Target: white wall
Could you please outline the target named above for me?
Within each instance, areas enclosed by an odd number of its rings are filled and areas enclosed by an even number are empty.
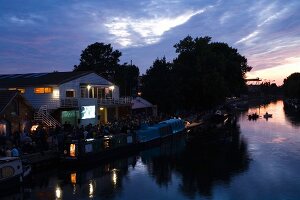
[[[113,84],[100,76],[94,73],[92,73],[87,75],[86,75],[66,83],[62,84],[59,86],[60,96],[62,98],[66,98],[65,95],[67,90],[72,89],[76,90],[75,91],[75,97],[77,98],[81,98],[80,95],[80,83],[83,83],[93,85],[99,85],[104,87],[108,87],[113,85]],[[113,91],[113,98],[119,98],[119,89],[116,85],[115,88]]]

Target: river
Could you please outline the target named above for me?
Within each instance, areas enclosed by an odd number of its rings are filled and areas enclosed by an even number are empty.
[[[230,136],[221,138],[207,137],[207,135],[215,134],[215,130],[207,133],[195,132],[175,138],[160,146],[142,151],[130,156],[110,161],[102,162],[92,165],[88,163],[80,168],[67,168],[56,166],[49,167],[41,172],[34,172],[30,182],[21,189],[0,198],[4,199],[106,199],[117,200],[121,199],[130,200],[139,199],[143,200],[162,199],[213,199],[231,200],[239,199],[243,200],[262,199],[266,200],[287,199],[300,199],[300,114],[286,109],[282,101],[276,101],[268,104],[250,108],[247,112],[243,112],[238,115],[237,124],[226,130],[216,130],[217,131],[227,131]],[[249,121],[246,114],[256,112],[262,115],[267,112],[273,114],[272,118],[265,119],[261,117],[255,121]]]

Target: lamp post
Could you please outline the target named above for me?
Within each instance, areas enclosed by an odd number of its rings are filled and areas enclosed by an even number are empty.
[[[91,87],[91,85],[87,85],[87,87],[88,93],[87,98],[90,98],[90,94],[89,96],[90,92],[89,94]]]

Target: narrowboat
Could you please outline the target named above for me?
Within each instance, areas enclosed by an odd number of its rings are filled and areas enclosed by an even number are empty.
[[[185,129],[184,121],[180,119],[174,119],[176,118],[172,119],[171,119],[164,121],[161,122],[152,126],[147,127],[142,129],[137,130],[137,141],[140,143],[148,143],[152,142],[159,141],[169,136],[174,135],[178,133],[183,132]]]
[[[24,178],[30,174],[31,170],[31,169],[30,165],[27,165],[21,162],[23,161],[18,157],[3,157],[1,158],[0,159],[0,188],[3,189],[8,187],[12,185],[18,184],[23,181],[23,177]]]
[[[110,158],[122,154],[129,153],[135,151],[139,149],[147,144],[151,144],[155,142],[160,142],[164,139],[168,137],[176,134],[185,130],[184,122],[180,119],[170,119],[159,123],[152,126],[148,126],[144,125],[138,130],[134,133],[127,134],[107,135],[100,138],[93,138],[82,140],[78,139],[74,140],[71,139],[64,142],[64,151],[62,156],[62,160],[66,162],[83,161],[95,161]]]
[[[106,135],[102,137],[98,138],[91,138],[83,140],[78,139],[74,140],[71,139],[64,142],[64,151],[62,157],[63,161],[96,161],[102,159],[111,157],[116,155],[126,149],[132,149],[135,142],[134,134],[119,134],[117,135]]]

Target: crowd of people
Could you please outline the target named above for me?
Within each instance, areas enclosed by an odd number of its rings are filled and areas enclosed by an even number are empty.
[[[121,118],[117,120],[113,120],[107,123],[102,123],[95,125],[90,124],[86,126],[75,126],[66,121],[61,127],[50,128],[46,127],[41,124],[37,125],[34,130],[25,130],[20,133],[16,132],[12,134],[7,138],[0,138],[0,156],[5,156],[9,157],[40,152],[42,153],[47,150],[50,149],[59,151],[63,147],[63,143],[65,139],[82,139],[95,138],[102,137],[106,135],[126,134],[133,133],[139,129],[143,126],[156,124],[166,118],[164,117],[154,117],[141,114],[139,115],[129,115]]]
[[[103,123],[102,123],[95,125],[90,124],[86,126],[74,126],[67,122],[64,123],[63,128],[64,136],[79,139],[84,139],[101,137],[105,135],[109,135],[122,134],[132,133],[137,130],[141,128],[141,126],[150,125],[157,123],[163,119],[160,117],[143,117],[142,115],[138,115],[130,116],[129,115],[116,120],[114,120],[105,124]]]

